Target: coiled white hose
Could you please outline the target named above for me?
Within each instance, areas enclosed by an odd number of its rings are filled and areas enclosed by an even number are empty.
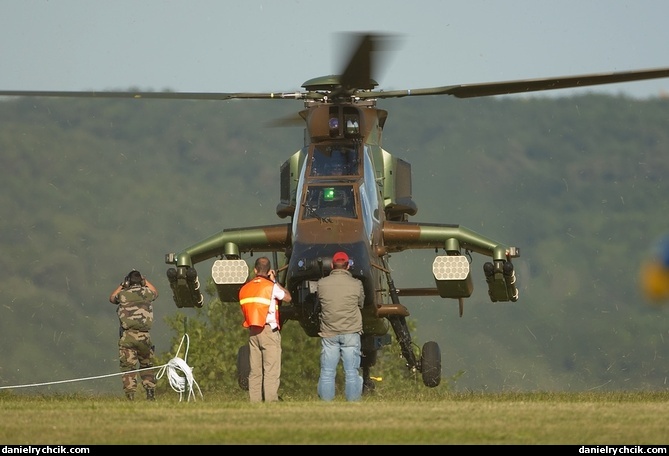
[[[202,393],[199,386],[195,380],[192,372],[192,368],[186,362],[189,346],[189,338],[186,333],[182,339],[177,352],[178,356],[185,339],[186,345],[184,359],[180,359],[177,355],[166,364],[162,366],[156,376],[157,379],[161,378],[166,372],[169,383],[173,390],[179,393],[180,397],[179,401],[182,401],[184,393],[188,390],[187,401],[190,401],[191,396],[195,402],[195,397],[194,386],[199,393],[201,398],[203,398]]]

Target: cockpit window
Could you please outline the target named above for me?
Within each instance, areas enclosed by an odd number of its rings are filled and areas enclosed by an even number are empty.
[[[358,152],[356,148],[351,146],[332,145],[328,146],[316,146],[313,151],[312,160],[310,171],[310,176],[316,177],[329,176],[350,176],[359,174],[359,167]]]
[[[310,186],[307,191],[305,202],[305,207],[303,213],[303,219],[333,217],[337,216],[339,217],[356,218],[355,204],[353,187],[349,185],[341,185],[337,186]]]

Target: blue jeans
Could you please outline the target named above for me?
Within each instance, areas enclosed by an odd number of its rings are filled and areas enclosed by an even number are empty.
[[[342,359],[345,376],[345,396],[347,401],[356,401],[360,400],[362,394],[363,380],[359,372],[361,360],[361,341],[360,334],[356,333],[350,334],[343,334],[331,337],[327,337],[321,338],[322,346],[320,361],[320,375],[318,385],[318,392],[319,396],[322,400],[329,401],[333,400],[335,395],[335,381],[336,371],[340,358]]]

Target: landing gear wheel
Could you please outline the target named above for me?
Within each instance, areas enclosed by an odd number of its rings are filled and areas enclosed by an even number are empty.
[[[241,389],[248,391],[249,387],[250,362],[249,358],[250,350],[248,344],[240,347],[238,351],[237,358],[237,369],[238,383]]]
[[[441,356],[440,349],[437,343],[433,341],[429,341],[423,345],[421,355],[421,362],[420,362],[422,378],[424,385],[431,388],[439,385],[441,378]]]

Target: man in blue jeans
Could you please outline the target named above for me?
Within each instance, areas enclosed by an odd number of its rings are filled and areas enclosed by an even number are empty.
[[[359,372],[361,357],[362,309],[364,302],[364,291],[362,282],[352,276],[349,270],[349,256],[343,252],[338,252],[333,255],[332,262],[332,270],[329,276],[323,278],[318,281],[317,291],[321,305],[320,316],[320,334],[322,345],[320,364],[321,369],[318,386],[318,394],[321,399],[327,401],[333,400],[335,395],[335,379],[337,366],[341,357],[345,375],[345,396],[347,401],[358,401],[362,396],[363,380]]]

